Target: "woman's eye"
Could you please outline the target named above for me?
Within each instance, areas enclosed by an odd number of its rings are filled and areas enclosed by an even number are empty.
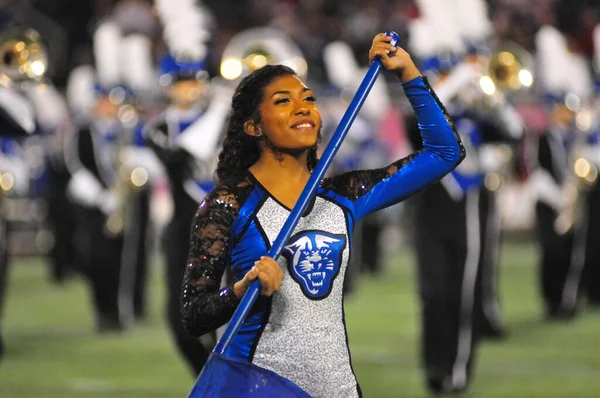
[[[289,102],[289,99],[284,97],[285,98],[280,98],[276,99],[274,103],[275,105],[283,103]]]
[[[316,101],[316,98],[313,96],[309,96],[305,98],[305,101],[314,102]]]

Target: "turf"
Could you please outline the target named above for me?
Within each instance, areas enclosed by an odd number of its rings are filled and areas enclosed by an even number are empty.
[[[193,377],[176,352],[165,325],[163,313],[164,291],[162,267],[157,263],[153,268],[150,301],[152,309],[148,320],[124,335],[98,335],[94,333],[87,286],[78,278],[59,287],[47,281],[47,266],[41,258],[14,259],[3,323],[7,352],[0,366],[0,398],[132,398],[185,397],[193,382]],[[600,396],[600,312],[586,310],[572,322],[548,323],[543,320],[536,273],[536,247],[530,243],[510,243],[503,248],[500,275],[502,304],[509,334],[507,341],[484,343],[479,347],[473,385],[466,396],[488,398],[504,397],[589,398]],[[399,253],[388,255],[384,274],[378,277],[363,277],[353,294],[346,299],[347,324],[354,367],[366,397],[428,397],[423,385],[419,356],[419,304],[416,292],[414,264],[407,248]]]

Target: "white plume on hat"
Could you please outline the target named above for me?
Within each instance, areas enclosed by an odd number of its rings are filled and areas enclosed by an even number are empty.
[[[66,90],[66,97],[68,105],[75,117],[80,121],[84,121],[89,117],[95,98],[94,86],[95,76],[95,69],[90,65],[81,65],[71,70],[68,79]]]
[[[444,2],[451,11],[454,11],[455,18],[453,23],[457,28],[462,39],[472,43],[484,40],[492,33],[492,24],[489,18],[488,13],[487,4],[482,0],[446,0]]]
[[[594,87],[593,80],[589,66],[589,61],[583,54],[571,54],[570,61],[570,73],[567,74],[569,91],[577,95],[584,102],[589,103],[592,99]]]
[[[366,70],[359,67],[351,47],[345,42],[339,41],[335,41],[328,44],[323,51],[324,63],[329,81],[341,90],[350,89],[355,92],[365,75]],[[369,95],[366,99],[363,108],[363,112],[371,121],[375,122],[381,119],[391,106],[391,101],[387,86],[383,79],[377,79],[374,84]]]
[[[598,74],[597,79],[600,79],[600,24],[597,24],[594,29],[593,32],[594,54],[594,69],[595,69],[597,76]]]
[[[536,35],[535,40],[538,64],[537,73],[541,84],[545,92],[554,93],[562,92],[567,89],[566,85],[567,81],[566,77],[569,72],[567,67],[569,67],[567,45],[564,36],[553,26],[546,25],[541,27]]]
[[[412,54],[421,59],[423,59],[435,56],[438,50],[439,45],[436,40],[437,36],[435,31],[429,22],[429,21],[422,17],[409,22],[408,30],[409,36],[408,45]]]
[[[119,85],[122,77],[120,68],[121,64],[120,60],[121,54],[121,31],[115,22],[106,21],[101,23],[96,29],[93,36],[93,46],[97,78],[99,84],[103,87],[110,88]]]
[[[356,78],[359,73],[359,69],[352,50],[347,43],[340,41],[335,41],[326,45],[323,52],[324,64],[326,68],[329,81],[336,86],[343,89],[345,87]]]
[[[421,60],[442,55],[454,54],[455,55],[460,55],[464,53],[465,49],[453,18],[453,10],[448,8],[447,1],[443,0],[417,0],[417,4],[420,12],[420,17],[409,22],[408,29],[409,36],[408,45],[411,53]]]
[[[148,90],[152,88],[152,84],[156,79],[155,72],[153,67],[152,50],[152,44],[150,38],[142,34],[130,34],[123,38],[121,44],[121,63],[122,77],[127,86],[135,92]]]
[[[421,13],[421,17],[429,27],[432,33],[423,35],[423,39],[434,40],[436,53],[440,53],[449,52],[455,54],[462,54],[465,50],[461,37],[457,28],[457,24],[452,17],[454,11],[451,3],[445,0],[417,0],[417,4]],[[430,44],[422,42],[413,44],[420,46],[429,46]],[[431,35],[435,36],[434,38],[426,37]],[[419,29],[423,30],[425,28],[421,27]]]
[[[196,0],[155,0],[155,2],[163,28],[163,37],[171,55],[178,59],[183,59],[191,62],[203,60],[206,56],[207,52],[206,42],[211,38],[209,28],[212,21],[211,15]]]
[[[538,66],[537,71],[544,92],[561,96],[567,93],[572,93],[578,96],[583,100],[590,100],[592,92],[592,83],[591,76],[584,58],[580,55],[569,52],[566,39],[560,31],[552,26],[547,25],[540,28],[535,38],[537,53]]]

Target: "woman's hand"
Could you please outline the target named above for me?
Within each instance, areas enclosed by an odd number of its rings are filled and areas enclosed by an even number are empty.
[[[266,296],[270,296],[279,289],[283,278],[283,274],[281,267],[277,261],[270,257],[262,256],[246,274],[243,279],[235,283],[233,288],[235,295],[239,298],[243,297],[248,288],[257,277],[260,281],[261,285],[261,295]]]
[[[380,32],[374,39],[369,54],[369,58],[370,64],[377,57],[379,57],[385,69],[396,73],[403,82],[409,81],[421,75],[421,74],[413,62],[410,56],[404,49],[390,44],[392,38]]]

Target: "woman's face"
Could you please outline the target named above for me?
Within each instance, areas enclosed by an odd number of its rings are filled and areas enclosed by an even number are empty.
[[[264,97],[259,107],[261,120],[258,126],[261,132],[266,135],[273,145],[281,149],[298,150],[307,149],[314,146],[317,142],[319,132],[321,128],[321,116],[316,104],[312,91],[297,77],[292,75],[278,77],[265,88]]]

